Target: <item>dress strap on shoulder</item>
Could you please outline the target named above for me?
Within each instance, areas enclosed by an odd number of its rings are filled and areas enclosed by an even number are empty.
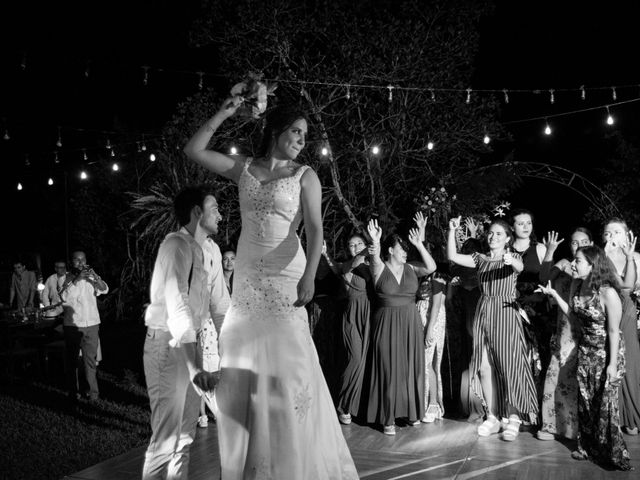
[[[308,165],[301,165],[295,173],[294,176],[294,178],[301,178],[302,174],[310,168],[312,168]]]

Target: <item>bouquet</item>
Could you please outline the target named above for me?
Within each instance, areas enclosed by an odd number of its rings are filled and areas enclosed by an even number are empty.
[[[267,100],[268,96],[273,95],[277,87],[277,83],[267,85],[262,79],[264,74],[249,73],[246,79],[241,82],[234,85],[230,92],[232,96],[239,96],[243,98],[243,103],[238,110],[238,114],[247,118],[258,119],[265,111],[267,107]]]

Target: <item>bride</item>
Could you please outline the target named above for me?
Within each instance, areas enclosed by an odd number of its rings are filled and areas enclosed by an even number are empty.
[[[322,247],[321,186],[316,173],[309,167],[294,161],[305,145],[307,122],[301,111],[286,107],[277,107],[268,114],[258,157],[229,156],[206,148],[221,123],[234,114],[243,101],[237,96],[226,100],[220,110],[195,133],[183,149],[188,157],[209,170],[232,180],[238,185],[242,224],[234,276],[234,296],[220,333],[221,377],[216,392],[222,479],[358,479],[357,473],[334,412],[334,408],[310,333],[305,306],[313,297],[315,275]],[[307,259],[296,231],[303,219],[307,241]]]

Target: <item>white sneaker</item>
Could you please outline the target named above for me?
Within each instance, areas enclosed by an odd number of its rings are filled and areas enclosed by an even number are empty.
[[[198,427],[203,428],[207,428],[208,426],[208,419],[207,415],[203,415],[199,417],[198,422]]]

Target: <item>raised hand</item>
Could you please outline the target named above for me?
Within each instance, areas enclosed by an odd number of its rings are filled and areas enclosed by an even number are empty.
[[[414,221],[416,224],[417,228],[420,233],[420,239],[421,241],[425,241],[426,237],[425,238],[425,233],[427,221],[427,217],[423,215],[422,211],[418,211],[414,216]]]
[[[449,224],[449,229],[452,230],[458,230],[456,229],[460,228],[461,220],[461,216],[460,216],[450,219]]]
[[[420,230],[418,228],[414,228],[409,231],[409,235],[408,237],[411,244],[417,247],[418,247],[423,244],[422,243],[422,239]]]
[[[558,240],[558,232],[554,231],[548,232],[546,237],[543,238],[543,243],[547,250],[552,252],[556,250],[559,245],[565,240],[563,239]]]
[[[479,223],[475,221],[472,217],[466,217],[465,222],[465,226],[467,230],[469,233],[469,237],[474,238],[476,238],[477,232],[479,227]]]
[[[542,285],[539,285],[535,292],[543,293],[543,294],[551,296],[557,292],[552,288],[551,284],[551,280],[550,282],[549,280],[546,286]]]
[[[513,261],[513,256],[508,246],[504,254],[503,255],[503,261],[505,265],[512,265]]]
[[[379,244],[382,234],[382,229],[378,225],[377,219],[371,219],[367,225],[367,229],[368,233],[372,240],[374,244]]]
[[[234,115],[238,109],[242,104],[244,102],[244,98],[238,95],[231,97],[224,100],[221,107],[217,114],[225,118],[228,118]]]
[[[624,254],[627,258],[633,255],[635,251],[636,245],[637,237],[635,237],[632,231],[628,231],[627,240],[624,244],[620,245],[621,248]]]

